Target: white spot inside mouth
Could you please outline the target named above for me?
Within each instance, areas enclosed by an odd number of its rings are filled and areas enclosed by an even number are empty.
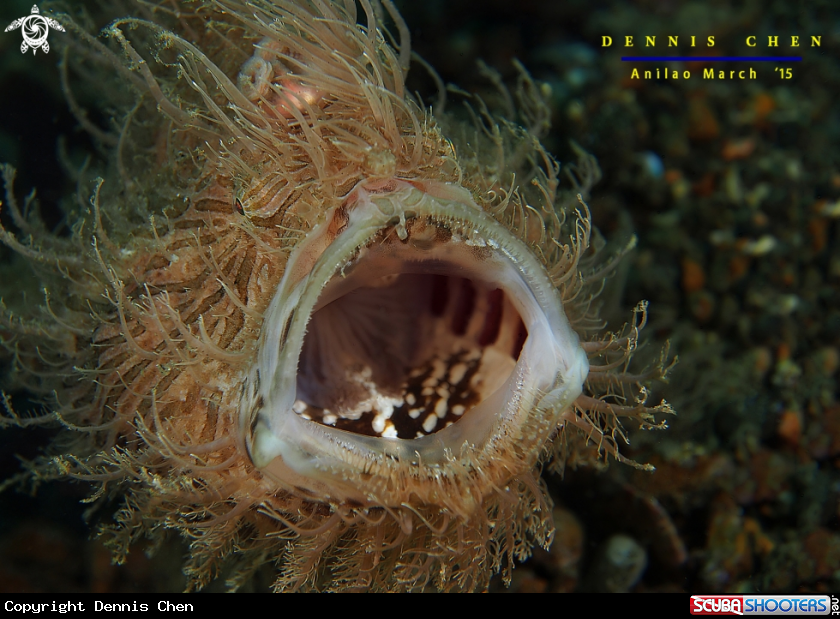
[[[436,426],[438,419],[436,415],[432,414],[425,419],[422,425],[423,430],[428,434],[432,432]]]
[[[374,432],[381,435],[384,432],[386,424],[386,418],[380,414],[375,417],[372,423],[372,428]]]
[[[305,412],[308,406],[307,403],[301,400],[296,400],[293,405],[293,411],[297,414],[301,414]]]
[[[396,429],[394,425],[390,421],[386,423],[385,429],[381,433],[382,438],[398,438],[398,434]]]
[[[439,381],[439,379],[433,376],[431,376],[425,380],[422,384],[423,388],[432,388],[438,385]]]
[[[341,419],[356,420],[369,413],[373,412],[375,416],[371,423],[373,431],[377,434],[381,434],[385,429],[385,423],[393,415],[395,408],[402,406],[404,402],[403,397],[393,397],[381,392],[377,384],[371,380],[373,373],[370,367],[365,367],[359,371],[348,371],[346,375],[349,382],[358,384],[367,392],[367,396],[359,401],[352,407],[343,408],[338,414]]]
[[[417,419],[422,414],[423,410],[422,408],[413,408],[415,409],[410,409],[408,414],[411,419]]]
[[[452,407],[452,413],[456,416],[462,416],[466,409],[464,406],[459,404]]]
[[[436,381],[440,381],[446,373],[446,364],[439,358],[435,358],[432,362],[433,371],[432,376]]]
[[[434,410],[435,414],[439,419],[443,419],[446,416],[448,409],[447,399],[441,399],[437,401]]]
[[[338,419],[337,415],[333,414],[326,414],[322,417],[323,421],[326,425],[335,425]]]
[[[408,393],[405,397],[405,403],[409,405],[409,406],[413,406],[416,402],[416,398],[414,394],[412,393]]]
[[[395,405],[400,405],[403,403],[394,399],[389,399],[380,397],[378,402],[382,407],[377,413],[372,422],[372,428],[375,433],[383,435],[383,437],[389,426],[393,428],[394,426],[389,420],[393,414]]]
[[[460,383],[466,373],[467,369],[467,365],[464,363],[458,363],[450,369],[449,378],[449,383],[452,385],[456,385]]]

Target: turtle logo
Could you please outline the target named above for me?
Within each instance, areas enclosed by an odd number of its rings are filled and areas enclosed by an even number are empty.
[[[31,47],[34,55],[40,47],[45,53],[49,53],[49,45],[47,39],[50,27],[62,32],[66,31],[56,20],[40,15],[37,5],[34,5],[30,15],[15,20],[5,29],[5,33],[20,27],[24,41],[21,45],[21,52],[24,53]]]

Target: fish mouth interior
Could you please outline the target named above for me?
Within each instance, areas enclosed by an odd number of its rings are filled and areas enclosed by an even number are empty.
[[[487,258],[491,249],[477,245],[428,217],[408,219],[400,236],[392,226],[383,229],[327,282],[322,290],[308,324],[298,364],[294,412],[305,420],[364,436],[411,440],[428,436],[463,420],[509,381],[529,333],[510,293],[497,281],[498,271]]]
[[[367,501],[374,484],[380,500],[401,502],[411,490],[400,485],[389,466],[429,471],[429,498],[436,492],[432,471],[449,470],[458,456],[475,466],[483,466],[513,442],[517,447],[540,446],[555,427],[561,413],[581,392],[589,363],[563,311],[561,297],[533,250],[473,202],[468,191],[454,184],[393,182],[361,185],[296,247],[286,265],[284,276],[266,311],[255,361],[243,383],[240,402],[240,432],[255,468],[285,488],[305,488],[320,495]]]

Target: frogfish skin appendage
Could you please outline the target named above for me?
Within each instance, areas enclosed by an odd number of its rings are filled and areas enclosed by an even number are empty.
[[[59,426],[57,441],[20,476],[33,481],[74,478],[91,483],[90,502],[121,505],[100,530],[119,563],[141,535],[158,540],[174,529],[190,541],[184,571],[193,590],[222,575],[235,590],[265,563],[278,566],[274,590],[482,591],[497,572],[509,583],[514,564],[553,540],[552,506],[539,472],[613,458],[639,467],[619,453],[623,416],[648,429],[665,427],[654,415],[671,412],[666,402],[652,408],[630,391],[665,374],[665,360],[644,374],[624,373],[647,314],[643,303],[621,332],[602,334],[594,298],[621,253],[605,259],[590,246],[591,223],[584,198],[600,173],[588,154],[567,168],[570,190],[560,190],[559,166],[537,141],[547,124],[546,92],[522,70],[517,90],[505,96],[520,103],[518,118],[502,118],[478,98],[465,101],[469,113],[426,108],[404,85],[411,58],[408,30],[389,0],[208,0],[143,6],[142,18],[117,18],[97,38],[87,33],[81,16],[54,15],[82,49],[64,69],[64,90],[78,113],[71,89],[97,75],[121,112],[114,135],[80,118],[107,153],[92,177],[93,195],[78,193],[65,204],[70,233],[52,234],[15,197],[14,170],[4,167],[5,204],[12,226],[0,229],[0,237],[47,295],[41,304],[0,283],[0,342],[14,363],[7,385],[39,396],[49,414],[24,418],[7,403],[1,424]],[[392,22],[400,36],[389,38],[384,21]]]

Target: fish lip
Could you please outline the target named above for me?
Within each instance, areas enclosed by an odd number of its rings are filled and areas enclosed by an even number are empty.
[[[315,226],[291,254],[283,278],[266,312],[256,359],[243,388],[240,406],[240,433],[252,462],[264,475],[282,487],[333,500],[399,504],[406,497],[381,490],[392,485],[389,480],[371,481],[383,460],[412,468],[415,475],[438,475],[465,450],[492,456],[499,440],[514,440],[524,431],[539,446],[521,467],[531,468],[564,411],[580,394],[588,371],[588,359],[564,313],[560,296],[537,257],[523,242],[477,205],[465,188],[448,182],[391,180],[385,181],[361,181],[340,205],[328,211],[325,221]],[[459,223],[489,248],[500,265],[505,265],[501,288],[512,295],[520,315],[528,322],[529,336],[509,380],[490,399],[507,389],[498,414],[459,428],[465,420],[422,438],[404,439],[364,436],[305,420],[292,411],[296,392],[297,368],[307,326],[323,289],[350,258],[384,228],[404,226],[407,216],[425,216],[435,220]],[[537,412],[547,418],[536,424],[528,418]],[[335,221],[343,219],[346,224],[336,231]]]

